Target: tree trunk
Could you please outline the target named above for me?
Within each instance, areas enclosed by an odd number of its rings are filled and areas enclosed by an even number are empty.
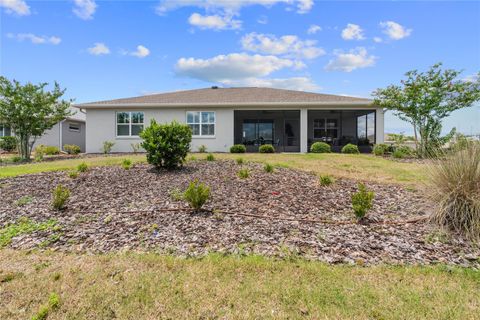
[[[30,161],[31,149],[29,142],[30,138],[29,135],[21,135],[19,136],[20,154],[22,160],[26,161]]]

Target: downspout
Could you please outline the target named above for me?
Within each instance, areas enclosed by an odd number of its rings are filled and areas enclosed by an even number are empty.
[[[59,141],[60,145],[59,148],[62,152],[63,150],[63,122],[66,120],[62,120],[59,124]]]

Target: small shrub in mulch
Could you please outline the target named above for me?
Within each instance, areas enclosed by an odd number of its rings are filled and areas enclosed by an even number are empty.
[[[321,187],[322,186],[328,186],[334,183],[334,180],[331,176],[327,175],[320,175],[319,179]]]
[[[250,175],[249,170],[246,168],[242,168],[244,169],[240,169],[237,173],[238,177],[242,179],[245,179],[249,177]]]
[[[367,190],[366,186],[362,183],[358,183],[358,192],[354,193],[351,197],[353,210],[355,215],[360,222],[365,218],[367,212],[372,208],[374,196],[374,192]]]
[[[201,153],[205,153],[207,151],[207,147],[206,146],[202,144],[202,146],[201,144],[198,148],[198,152]]]
[[[207,161],[215,161],[215,159],[214,155],[210,153],[210,154],[207,155],[206,158]]]
[[[206,202],[210,196],[210,188],[204,184],[197,181],[199,180],[195,180],[190,183],[188,187],[183,194],[183,199],[195,210],[201,209]]]
[[[129,170],[130,169],[132,165],[132,161],[129,159],[124,159],[122,162],[122,168],[126,170]]]
[[[243,158],[240,157],[236,159],[236,163],[239,165],[241,165],[245,163],[245,162]]]
[[[246,148],[245,145],[241,144],[237,144],[230,147],[230,153],[244,153],[246,152]]]
[[[102,147],[102,151],[104,154],[108,154],[112,152],[111,151],[113,147],[115,144],[114,142],[110,141],[104,141]]]
[[[80,172],[86,172],[88,169],[88,165],[84,162],[80,163],[77,167],[77,171]]]
[[[52,206],[55,210],[63,210],[65,207],[65,205],[68,200],[70,196],[70,190],[62,185],[59,185],[54,189],[53,193]]]
[[[331,151],[331,146],[328,144],[324,142],[316,142],[311,145],[310,150],[313,153],[330,153]]]
[[[358,154],[360,153],[357,145],[351,144],[350,143],[346,145],[341,149],[341,153],[348,154]]]
[[[70,144],[72,145],[67,144],[63,146],[64,151],[68,153],[68,154],[72,154],[75,155],[80,153],[81,151],[80,147],[78,145]]]
[[[275,149],[273,145],[269,144],[264,144],[259,147],[259,153],[275,153]]]
[[[268,163],[267,162],[264,166],[264,171],[268,173],[272,173],[274,170],[274,166]]]

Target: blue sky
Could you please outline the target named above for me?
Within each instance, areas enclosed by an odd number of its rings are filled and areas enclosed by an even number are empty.
[[[400,81],[406,71],[413,69],[424,70],[436,62],[443,62],[445,67],[464,70],[463,79],[480,71],[480,2],[414,2],[279,0],[253,0],[111,1],[78,0],[64,1],[0,0],[0,70],[2,75],[24,82],[58,82],[67,89],[66,96],[81,102],[133,96],[151,93],[206,87],[211,85],[232,86],[266,86],[368,97],[373,90]],[[480,133],[480,105],[466,110],[458,111],[445,121],[444,129],[455,127],[465,133]],[[386,121],[386,132],[411,132],[410,126],[388,115]]]

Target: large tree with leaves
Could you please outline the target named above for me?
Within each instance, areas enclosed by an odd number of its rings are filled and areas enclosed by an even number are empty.
[[[480,100],[480,81],[479,77],[471,81],[457,79],[461,72],[450,69],[442,70],[442,63],[434,64],[426,73],[415,70],[405,73],[406,79],[401,81],[401,85],[391,85],[386,88],[374,91],[374,103],[388,110],[392,110],[397,117],[413,125],[418,155],[422,157],[430,156],[441,146],[450,140],[455,133],[455,128],[445,136],[441,137],[442,120],[450,115],[453,111],[472,106],[475,102]]]
[[[31,83],[22,84],[15,80],[11,81],[2,76],[0,79],[0,122],[10,126],[18,140],[18,149],[22,159],[28,161],[30,157],[33,145],[37,138],[53,127],[57,123],[71,114],[69,108],[72,101],[61,99],[65,91],[56,82],[52,91],[46,90],[48,83],[41,83],[36,85]]]

